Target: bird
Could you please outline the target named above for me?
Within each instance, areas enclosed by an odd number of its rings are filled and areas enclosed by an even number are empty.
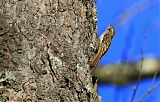
[[[111,41],[115,33],[115,30],[112,25],[109,24],[109,25],[106,29],[101,35],[98,40],[99,40],[98,43],[99,43],[98,46],[98,51],[95,56],[91,62],[91,66],[92,66],[91,72],[93,72],[95,69],[100,59],[108,50],[111,43]]]

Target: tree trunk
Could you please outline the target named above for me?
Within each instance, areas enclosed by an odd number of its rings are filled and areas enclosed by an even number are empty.
[[[96,83],[92,79],[91,70],[89,65],[91,57],[94,55],[92,46],[96,46],[96,12],[95,7],[92,0],[0,0],[0,102],[67,102],[99,102],[101,98],[97,95],[96,88]]]

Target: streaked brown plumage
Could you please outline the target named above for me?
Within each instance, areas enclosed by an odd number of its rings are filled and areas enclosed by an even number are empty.
[[[113,37],[115,32],[114,28],[110,25],[109,26],[102,34],[99,39],[98,51],[93,60],[91,63],[92,68],[92,72],[95,70],[96,66],[97,65],[99,60],[107,51],[110,45],[112,38]]]

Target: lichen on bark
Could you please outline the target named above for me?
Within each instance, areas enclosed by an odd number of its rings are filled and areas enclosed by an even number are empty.
[[[91,45],[95,46],[96,40],[96,12],[94,4],[92,0],[38,0],[1,0],[0,3],[0,70],[0,101],[4,102],[8,101],[17,102],[27,101],[36,102],[59,102],[63,101],[70,102],[77,102],[81,101],[88,102],[97,102],[101,100],[94,90],[94,86],[92,82],[92,76],[90,72],[89,62],[92,55],[92,50]]]

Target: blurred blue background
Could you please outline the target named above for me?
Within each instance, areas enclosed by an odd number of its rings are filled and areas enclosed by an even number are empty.
[[[116,32],[111,45],[108,51],[102,58],[99,63],[100,64],[106,64],[125,61],[132,61],[136,60],[141,59],[142,55],[141,51],[144,50],[144,54],[143,52],[144,57],[154,57],[159,58],[160,56],[160,0],[95,0],[95,2],[97,9],[97,16],[98,20],[97,25],[98,29],[98,33],[99,37],[100,35],[106,28],[111,23],[114,27]],[[133,88],[136,84],[136,82],[132,82],[124,86],[117,86],[113,84],[99,84],[98,88],[98,92],[99,94],[102,98],[102,102],[130,102],[131,97],[133,93]],[[135,96],[134,102],[137,102],[142,95],[146,92],[149,87],[151,87],[151,78],[149,78],[141,81]],[[160,87],[158,87],[146,97],[145,98],[143,102],[160,102]],[[155,83],[157,83],[160,81],[160,77],[157,77]]]

